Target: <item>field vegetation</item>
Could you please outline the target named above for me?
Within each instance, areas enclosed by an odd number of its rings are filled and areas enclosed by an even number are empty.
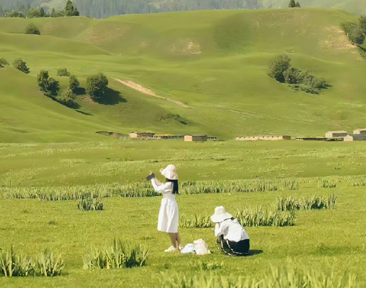
[[[366,224],[364,215],[365,149],[363,143],[261,142],[252,143],[234,142],[185,143],[178,140],[162,142],[125,140],[120,142],[49,144],[1,144],[0,210],[6,212],[0,226],[0,247],[5,248],[14,243],[26,255],[33,255],[34,251],[42,251],[47,247],[62,254],[64,267],[61,276],[52,279],[53,285],[67,286],[77,282],[79,287],[91,287],[120,285],[127,287],[183,287],[189,283],[194,287],[210,287],[213,280],[221,288],[241,282],[244,287],[261,287],[291,279],[291,285],[311,285],[321,287],[336,285],[343,287],[361,287],[365,285],[363,268],[366,263],[363,228]],[[181,221],[180,232],[184,245],[202,237],[207,242],[212,254],[202,257],[163,252],[169,245],[169,238],[156,230],[157,218],[161,197],[152,190],[150,183],[144,179],[150,170],[157,171],[171,162],[178,166],[181,195],[177,196],[181,217],[192,224]],[[251,239],[251,256],[227,258],[217,249],[212,223],[208,220],[217,205],[222,205],[242,222],[249,221],[245,228]],[[47,287],[51,284],[46,277],[23,277],[19,283],[6,278],[0,279],[8,287]],[[80,212],[76,207],[79,201],[86,197],[103,199],[103,212]],[[146,259],[131,269],[111,269],[125,267],[122,255],[142,255],[133,259]],[[282,220],[271,217],[271,226],[262,226],[260,221],[279,214],[297,217],[285,219],[290,225],[280,225]],[[134,254],[121,249],[118,241],[111,245],[111,239],[124,239],[122,247],[130,247],[128,251],[141,251]]]

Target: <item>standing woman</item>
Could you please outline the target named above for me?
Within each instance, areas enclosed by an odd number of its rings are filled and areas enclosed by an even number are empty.
[[[154,174],[152,174],[147,178],[152,180],[151,181],[155,191],[162,194],[163,196],[159,213],[158,224],[158,231],[164,232],[168,233],[171,241],[172,246],[165,250],[165,252],[169,252],[181,250],[183,248],[181,245],[181,239],[178,232],[179,212],[177,203],[175,197],[178,193],[178,175],[176,171],[176,167],[173,165],[169,165],[164,169],[160,169],[161,174],[166,178],[166,183],[164,184],[161,183],[156,179]]]

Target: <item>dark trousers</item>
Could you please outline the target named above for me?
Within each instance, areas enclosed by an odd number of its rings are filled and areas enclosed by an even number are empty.
[[[230,255],[241,256],[248,255],[250,247],[250,240],[248,239],[237,242],[231,241],[224,239],[223,235],[221,235],[218,240],[220,243],[222,249],[225,253]]]

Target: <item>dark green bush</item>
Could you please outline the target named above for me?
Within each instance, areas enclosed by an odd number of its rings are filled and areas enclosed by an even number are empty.
[[[30,24],[26,27],[26,34],[30,34],[39,35],[41,34],[39,29],[38,28],[35,24],[32,23]]]
[[[28,67],[27,66],[26,61],[25,63],[22,59],[18,59],[16,60],[15,60],[13,64],[14,68],[18,69],[18,70],[23,72],[27,74],[29,74],[30,71]]]
[[[79,88],[80,84],[76,77],[77,76],[71,75],[69,79],[69,89],[73,92],[75,92],[76,89]]]
[[[87,93],[91,96],[93,100],[100,100],[108,89],[108,80],[106,76],[101,73],[98,74],[87,78],[87,85],[86,89]]]
[[[62,96],[60,100],[59,98],[59,102],[64,105],[71,108],[75,106],[75,102],[76,96],[74,95],[72,90],[69,89],[65,91]]]
[[[4,68],[2,67],[9,65],[8,61],[6,59],[2,58],[0,58],[0,68]]]
[[[56,96],[59,90],[59,82],[54,79],[55,78],[50,77],[48,71],[42,70],[41,69],[40,74],[37,75],[37,81],[41,91],[44,92],[45,95],[49,97]]]
[[[70,76],[70,74],[67,70],[66,68],[61,68],[57,70],[57,76]]]
[[[360,24],[355,23],[351,22],[342,23],[341,26],[344,31],[347,35],[349,39],[353,44],[357,44],[360,45],[364,43],[365,37],[365,32],[363,29],[364,25],[366,26],[363,21],[363,20],[360,19]]]
[[[269,64],[269,76],[275,79],[280,82],[285,82],[284,73],[284,72],[290,68],[290,63],[291,61],[288,55],[284,54],[283,55],[279,55],[272,59]]]

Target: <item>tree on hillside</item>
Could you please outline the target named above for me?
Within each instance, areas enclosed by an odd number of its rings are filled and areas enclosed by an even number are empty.
[[[26,27],[26,29],[25,33],[28,34],[41,35],[40,31],[36,25],[32,23],[30,24]]]
[[[72,90],[69,89],[65,91],[62,96],[58,101],[59,102],[64,105],[68,107],[73,108],[75,106],[75,102],[74,101],[76,98]]]
[[[29,74],[30,71],[28,67],[27,66],[26,61],[25,63],[22,59],[19,59],[15,60],[13,64],[14,68],[27,74]]]
[[[69,79],[69,89],[73,92],[75,92],[76,89],[79,88],[80,83],[79,82],[76,77],[77,76],[71,75]]]
[[[285,82],[285,77],[284,75],[285,71],[289,69],[291,60],[290,59],[286,54],[281,55],[277,56],[269,62],[269,76],[276,79],[277,81],[281,82]]]
[[[87,93],[91,96],[93,100],[100,100],[103,96],[107,90],[108,86],[108,80],[106,76],[101,73],[98,74],[87,78],[87,85],[86,89]]]
[[[37,75],[37,82],[40,89],[45,95],[49,97],[56,96],[58,91],[59,91],[59,83],[54,78],[50,77],[48,71],[42,70],[41,69],[40,74]]]
[[[79,12],[71,0],[68,0],[65,7],[65,15],[68,16],[79,16],[80,13]]]
[[[297,8],[301,8],[301,6],[299,2],[296,2],[295,7]]]
[[[289,8],[293,8],[297,6],[296,5],[295,0],[290,0],[289,7]]]
[[[359,25],[363,33],[366,34],[366,15],[362,15],[361,17],[360,15],[359,24]]]
[[[6,13],[5,17],[7,17],[12,18],[10,17],[17,18],[25,18],[25,15],[23,13],[13,10],[13,11]]]
[[[345,22],[347,23],[342,23],[341,26],[344,31],[347,35],[350,41],[354,44],[360,45],[364,43],[365,37],[365,35],[361,25],[356,23],[350,22]]]

